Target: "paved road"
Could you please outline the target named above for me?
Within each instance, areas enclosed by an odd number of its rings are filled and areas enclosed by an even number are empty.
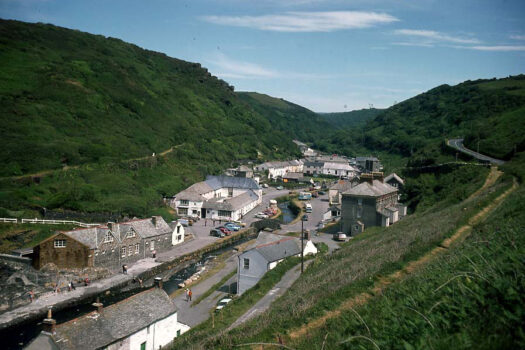
[[[464,147],[463,143],[464,139],[460,138],[458,139],[451,139],[447,140],[447,145],[462,152],[463,153],[467,154],[479,160],[486,161],[497,165],[501,165],[505,163],[505,161],[493,158],[479,153],[471,150]]]

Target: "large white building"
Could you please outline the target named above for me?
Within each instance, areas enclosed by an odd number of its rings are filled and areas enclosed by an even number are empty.
[[[154,287],[110,306],[106,307],[99,303],[95,304],[97,310],[62,324],[57,325],[51,314],[43,321],[44,330],[24,349],[29,350],[58,350],[93,349],[124,350],[156,350],[166,345],[175,338],[188,331],[190,327],[179,322],[177,318],[177,307],[164,290],[159,287]]]
[[[178,216],[186,216],[204,218],[227,220],[238,220],[248,212],[262,202],[262,190],[253,178],[225,176],[208,176],[205,181],[194,184],[185,190],[179,193],[170,201],[170,205],[177,210]]]
[[[268,179],[275,179],[284,177],[288,173],[296,173],[303,172],[303,162],[300,160],[293,160],[289,161],[283,161],[267,162],[256,166],[255,170],[260,172],[264,171],[268,171]]]
[[[341,177],[354,178],[358,174],[358,170],[347,163],[333,162],[325,162],[322,168],[322,174],[336,176]]]
[[[243,252],[238,258],[238,269],[237,273],[238,287],[237,293],[240,295],[255,285],[263,276],[268,271],[274,268],[280,262],[284,259],[291,256],[299,256],[301,253],[301,242],[298,238],[263,232],[261,232],[257,240],[258,245],[254,248]],[[304,240],[304,246],[303,255],[317,254],[317,249],[311,240]]]

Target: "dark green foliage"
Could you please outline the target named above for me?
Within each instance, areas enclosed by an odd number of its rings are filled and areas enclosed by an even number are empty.
[[[367,121],[371,120],[384,110],[373,108],[368,109],[364,109],[351,111],[347,112],[333,113],[319,113],[320,116],[327,121],[333,126],[340,129],[352,128],[361,126],[365,125]]]

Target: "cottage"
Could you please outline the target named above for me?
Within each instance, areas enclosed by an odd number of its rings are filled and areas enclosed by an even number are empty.
[[[339,218],[341,215],[341,208],[335,205],[331,205],[323,215],[322,220],[325,221],[330,221]]]
[[[257,240],[258,244],[255,248],[243,252],[238,258],[238,269],[237,273],[238,287],[238,294],[240,295],[255,285],[262,277],[266,272],[272,269],[280,262],[284,259],[291,256],[299,256],[301,253],[301,240],[297,238],[278,235],[276,234],[261,232]],[[304,246],[303,255],[317,254],[317,249],[311,240],[304,240]]]
[[[341,208],[343,228],[343,232],[349,234],[354,235],[361,232],[366,228],[372,226],[388,226],[394,223],[406,215],[406,207],[398,202],[398,190],[391,186],[371,177],[365,177],[366,181],[346,191],[342,195],[342,206]]]
[[[180,216],[187,216],[205,218],[209,218],[230,217],[230,214],[224,212],[218,213],[219,210],[232,211],[237,211],[243,215],[261,202],[262,198],[262,190],[253,178],[225,176],[221,176],[208,176],[205,181],[194,184],[185,190],[179,193],[170,201],[170,205],[175,208]],[[237,203],[241,202],[245,205],[241,208],[236,207],[221,209],[213,203],[222,202],[226,199],[232,199],[240,195],[244,195]],[[248,197],[252,201],[245,201]],[[208,213],[212,216],[207,215]]]
[[[302,172],[289,172],[283,176],[283,182],[303,183],[306,183],[310,181],[308,178],[305,178]]]
[[[347,163],[329,162],[325,162],[322,168],[322,174],[340,177],[353,178],[358,174],[358,170],[353,167]]]
[[[342,193],[347,191],[358,184],[357,181],[343,180],[339,180],[336,184],[332,185],[329,189],[328,193],[329,197],[329,204],[332,205],[336,205],[341,204]]]
[[[260,172],[264,171],[268,171],[268,179],[274,179],[283,178],[287,173],[292,172],[303,172],[303,162],[300,160],[292,160],[290,161],[266,162],[255,167],[255,170]]]
[[[114,349],[129,350],[133,349],[148,350],[158,349],[166,345],[174,339],[189,330],[188,326],[177,321],[177,308],[166,292],[157,286],[105,308],[101,303],[94,303],[97,310],[65,323],[57,325],[50,311],[43,323],[44,329],[25,349],[30,350],[63,350],[86,349]]]
[[[384,182],[389,184],[391,186],[400,189],[404,186],[404,180],[395,173],[393,173],[384,178]]]
[[[69,231],[59,232],[41,242],[33,248],[33,266],[38,269],[51,262],[61,268],[105,267],[112,269],[118,268],[124,264],[128,264],[147,257],[152,257],[154,252],[160,252],[184,241],[184,232],[179,223],[172,229],[159,215],[146,219],[137,219],[120,223],[108,223],[107,225]]]
[[[323,173],[324,162],[312,161],[306,161],[304,164],[303,172],[307,175],[318,175]]]

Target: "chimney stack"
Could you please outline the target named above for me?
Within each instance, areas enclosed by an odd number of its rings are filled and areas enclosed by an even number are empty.
[[[55,321],[52,317],[52,315],[51,306],[48,310],[48,312],[47,316],[43,321],[43,331],[51,334],[55,334],[56,332],[56,319]]]
[[[156,216],[152,216],[151,221],[152,219],[152,223],[156,229],[157,227],[158,229],[158,218]]]
[[[108,222],[108,224],[107,225],[110,230],[115,233],[117,234],[121,233],[119,231],[119,224],[117,223],[112,222]]]
[[[163,281],[161,277],[155,277],[154,280],[154,284],[156,288],[162,289],[163,287]]]
[[[103,305],[100,301],[99,297],[97,297],[96,302],[92,304],[96,309],[96,311],[100,314],[101,314],[103,309]]]
[[[378,180],[382,182],[384,182],[384,173],[382,172],[372,172],[373,179]]]
[[[311,239],[311,234],[310,230],[305,230],[304,237],[304,239],[308,241],[309,240]]]
[[[369,173],[363,173],[362,175],[361,173],[360,181],[361,183],[366,182],[370,183],[369,184],[373,185],[373,182],[374,178],[373,174]]]

